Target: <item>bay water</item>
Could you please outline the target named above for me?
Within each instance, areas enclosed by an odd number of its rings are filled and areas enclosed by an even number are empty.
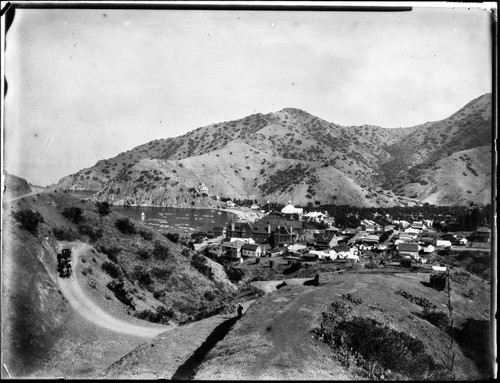
[[[225,227],[229,220],[237,218],[235,214],[215,209],[176,208],[170,207],[132,207],[112,206],[112,211],[123,215],[140,222],[160,232],[165,233],[171,232],[181,234],[181,236],[186,236],[197,231],[208,231],[214,227]]]

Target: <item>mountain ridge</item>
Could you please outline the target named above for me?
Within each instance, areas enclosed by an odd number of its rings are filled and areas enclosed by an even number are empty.
[[[60,180],[56,187],[66,189],[84,189],[97,191],[97,198],[117,204],[193,207],[212,207],[218,205],[215,196],[262,201],[274,199],[284,203],[289,200],[301,205],[331,203],[364,206],[389,206],[434,201],[439,204],[460,204],[464,197],[453,191],[452,184],[445,193],[439,192],[440,180],[430,175],[438,161],[464,150],[484,151],[491,142],[492,133],[491,108],[491,94],[485,94],[471,101],[454,114],[442,120],[405,128],[384,128],[370,125],[344,126],[329,122],[300,109],[288,107],[268,114],[257,113],[237,120],[215,123],[195,129],[181,136],[151,141],[109,159],[99,161],[92,167],[83,169]],[[471,200],[486,204],[491,197],[484,191],[492,189],[490,180],[476,175],[476,186],[468,193]],[[474,162],[475,155],[465,162],[463,169],[471,168],[481,175],[492,174],[485,161]],[[202,183],[208,188],[207,196],[187,192]]]

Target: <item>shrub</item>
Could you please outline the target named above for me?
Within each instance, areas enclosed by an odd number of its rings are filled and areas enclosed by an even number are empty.
[[[79,226],[79,231],[80,233],[88,236],[90,240],[90,241],[95,242],[95,241],[103,236],[103,229],[101,228],[95,228],[89,225],[85,224]]]
[[[27,209],[12,213],[14,217],[18,222],[20,222],[23,228],[33,234],[37,234],[38,230],[38,224],[44,222],[44,220],[40,213],[36,211]]]
[[[153,256],[161,260],[166,260],[169,255],[170,251],[170,249],[158,241],[156,241],[154,247],[153,252]]]
[[[139,230],[139,233],[144,240],[152,240],[153,238],[153,233],[151,231],[147,230],[141,230],[143,229]]]
[[[124,234],[136,234],[137,230],[133,222],[128,219],[130,218],[121,218],[116,220],[115,225],[118,229],[118,230]]]
[[[135,317],[152,322],[164,324],[168,324],[170,319],[172,319],[175,315],[175,311],[171,308],[167,308],[164,306],[160,306],[156,308],[156,312],[149,310],[140,311],[135,314]]]
[[[118,261],[117,255],[121,252],[122,249],[118,247],[113,247],[107,248],[103,246],[97,248],[98,251],[107,255],[108,259],[109,259],[114,262],[117,263]]]
[[[153,279],[151,277],[150,273],[142,267],[140,266],[136,266],[134,270],[133,277],[135,279],[139,282],[139,284],[146,286],[150,285],[153,283]]]
[[[203,274],[209,278],[213,278],[213,272],[211,268],[207,263],[207,259],[203,256],[198,254],[194,254],[191,260],[191,265],[195,268],[201,273]]]
[[[429,309],[429,306],[425,306],[423,310],[422,317],[424,319],[438,328],[443,331],[447,330],[449,326],[448,314],[442,311],[434,310]]]
[[[137,253],[140,258],[145,260],[150,258],[151,256],[150,252],[145,249],[139,249],[137,252]]]
[[[324,341],[340,351],[341,355],[359,356],[357,363],[367,370],[372,369],[375,364],[379,365],[385,370],[390,370],[403,375],[412,379],[428,379],[432,373],[441,373],[442,368],[436,364],[430,355],[426,354],[423,342],[405,333],[394,330],[370,318],[354,317],[348,320],[342,318],[329,311],[323,314],[323,320],[320,331]],[[345,307],[338,307],[341,311],[345,311]]]
[[[70,228],[53,228],[52,231],[57,240],[62,241],[74,241],[78,239],[79,238],[79,234],[74,230]]]
[[[81,208],[77,207],[71,207],[63,210],[62,215],[64,216],[71,221],[76,224],[80,223],[83,219],[83,212]]]
[[[135,310],[135,306],[133,303],[133,298],[131,294],[125,289],[123,281],[110,281],[107,285],[108,289],[110,289],[118,300]]]
[[[122,277],[122,273],[120,267],[114,263],[110,262],[104,262],[101,267],[103,271],[104,271],[113,278],[120,278]]]
[[[105,201],[103,202],[97,202],[96,204],[98,209],[98,213],[102,216],[105,216],[110,214],[111,212],[111,208],[109,203]]]
[[[228,264],[224,264],[226,265],[223,265],[225,271],[228,278],[231,282],[236,283],[240,282],[244,276],[244,272],[240,269],[234,267]]]

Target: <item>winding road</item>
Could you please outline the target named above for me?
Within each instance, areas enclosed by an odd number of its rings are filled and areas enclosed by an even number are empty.
[[[94,324],[112,331],[129,335],[141,337],[152,338],[166,331],[169,331],[176,327],[168,326],[161,327],[155,326],[142,326],[118,319],[112,316],[103,310],[93,302],[91,298],[87,296],[79,284],[75,272],[68,278],[62,278],[58,277],[59,286],[63,294],[68,300],[73,309],[82,316]],[[76,271],[81,255],[87,248],[86,244],[71,243],[72,251],[72,255],[73,271]]]

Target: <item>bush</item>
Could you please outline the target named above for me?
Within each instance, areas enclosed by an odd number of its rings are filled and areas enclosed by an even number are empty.
[[[191,260],[191,265],[201,273],[211,279],[213,278],[213,272],[211,268],[207,263],[207,259],[203,256],[198,254],[194,254]]]
[[[227,264],[223,265],[224,269],[229,280],[234,283],[237,283],[241,281],[245,274],[244,273],[241,269],[239,269]]]
[[[136,234],[137,230],[133,222],[128,219],[130,218],[121,218],[116,220],[115,225],[118,229],[118,230],[124,234]]]
[[[71,221],[76,224],[80,223],[83,219],[83,212],[81,208],[77,207],[71,207],[63,210],[62,215],[64,216]]]
[[[146,260],[150,258],[151,256],[150,252],[145,249],[139,249],[137,252],[138,255],[141,259]]]
[[[153,233],[151,231],[147,230],[141,230],[143,229],[139,230],[139,233],[144,240],[152,240],[153,238]]]
[[[162,260],[166,260],[168,258],[170,251],[170,249],[158,241],[156,241],[154,247],[153,252],[153,256],[158,259]]]
[[[175,315],[175,311],[171,308],[167,308],[164,306],[160,306],[156,308],[156,312],[149,310],[140,311],[135,314],[135,317],[155,323],[168,324],[170,319],[172,319]]]
[[[98,209],[98,213],[102,216],[105,216],[110,214],[111,212],[111,208],[109,203],[105,201],[103,202],[97,202],[96,204]]]
[[[443,331],[447,330],[449,326],[449,321],[447,313],[446,313],[442,311],[435,310],[431,310],[428,306],[425,306],[421,317],[438,328]]]
[[[107,286],[114,294],[117,299],[130,307],[135,310],[135,306],[133,303],[133,296],[125,289],[123,281],[112,281],[107,284]]]
[[[90,241],[95,242],[95,241],[103,236],[103,229],[101,228],[95,228],[89,225],[85,224],[79,226],[79,232],[89,237]]]
[[[177,243],[179,240],[180,235],[177,233],[166,233],[165,235],[167,239],[168,239],[172,242]]]
[[[122,273],[120,267],[114,263],[110,262],[104,262],[101,267],[103,271],[104,271],[113,278],[120,278],[122,277]]]
[[[405,333],[394,330],[370,318],[354,317],[348,321],[344,319],[350,312],[340,305],[335,309],[340,311],[340,316],[334,314],[335,310],[324,313],[320,332],[324,341],[339,350],[341,355],[359,356],[357,363],[367,370],[376,364],[380,365],[385,370],[389,370],[403,375],[411,379],[428,379],[432,373],[442,373],[442,368],[436,364],[430,355],[426,354],[424,345],[421,340],[412,337]]]
[[[65,228],[67,229],[61,228],[53,228],[52,231],[57,240],[62,241],[74,241],[78,239],[79,238],[79,234],[74,230],[70,228]]]
[[[153,283],[153,279],[152,279],[150,274],[149,271],[144,270],[144,268],[140,266],[136,266],[134,270],[133,277],[135,279],[142,285],[145,286],[151,285]]]
[[[12,213],[14,217],[18,222],[20,222],[23,228],[33,234],[37,234],[38,228],[39,223],[45,222],[43,218],[39,212],[30,209],[27,209]]]
[[[122,250],[121,248],[117,247],[113,247],[107,248],[103,246],[97,248],[98,251],[107,255],[108,259],[110,259],[112,262],[117,263],[118,261],[118,255]]]

